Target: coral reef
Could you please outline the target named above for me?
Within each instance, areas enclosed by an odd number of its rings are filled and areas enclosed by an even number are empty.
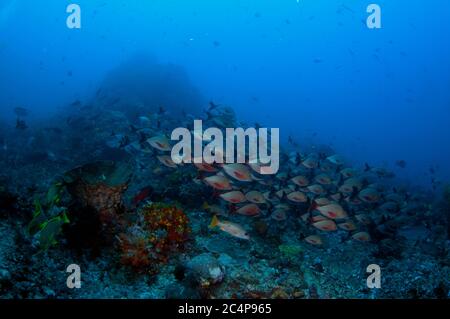
[[[140,221],[129,228],[127,233],[120,234],[119,238],[122,264],[129,266],[139,271],[147,271],[154,272],[159,263],[166,263],[172,253],[181,251],[188,239],[190,233],[189,220],[185,213],[180,209],[175,206],[166,205],[159,203],[152,203],[141,208],[138,213]]]
[[[83,209],[71,208],[71,216],[77,218],[77,212],[84,209],[89,208],[95,212],[101,225],[103,237],[110,241],[117,232],[120,227],[120,214],[124,212],[125,208],[123,204],[123,195],[127,188],[132,175],[132,170],[130,165],[124,162],[102,161],[87,164],[69,171],[63,175],[63,180],[69,192],[78,202]]]
[[[204,178],[221,172],[221,165],[212,166],[212,173],[190,165],[168,166],[157,159],[158,150],[151,150],[145,138],[160,134],[161,127],[135,127],[121,111],[101,110],[78,114],[68,120],[69,130],[61,134],[61,144],[78,149],[69,160],[59,159],[53,163],[37,159],[38,165],[31,165],[29,158],[42,158],[42,154],[25,149],[17,161],[9,156],[0,168],[2,175],[10,166],[15,168],[0,177],[0,297],[9,298],[370,298],[448,298],[450,283],[449,240],[450,190],[447,186],[439,203],[434,203],[431,196],[392,189],[390,182],[384,183],[384,205],[352,203],[353,195],[340,202],[349,215],[348,220],[357,226],[359,231],[367,231],[373,240],[364,242],[352,240],[353,232],[337,227],[335,231],[325,233],[306,224],[309,218],[321,218],[320,211],[310,212],[311,199],[321,199],[310,195],[307,203],[289,203],[285,196],[293,190],[308,192],[288,181],[289,173],[310,175],[309,171],[299,165],[272,178],[255,174],[255,183],[232,182],[233,188],[241,188],[245,196],[251,191],[261,193],[266,203],[260,205],[260,214],[252,217],[236,213],[240,206],[226,203],[204,182]],[[224,221],[240,225],[248,232],[250,240],[242,240],[218,229],[212,230],[208,227],[214,214]],[[230,108],[213,107],[210,111],[209,122],[220,127],[233,126],[236,118]],[[80,264],[83,274],[83,289],[70,290],[65,287],[67,262]],[[370,290],[365,284],[367,264],[379,264],[382,270],[382,289]],[[138,119],[142,122],[160,123],[167,128],[171,122],[160,114],[150,114],[151,119]],[[321,198],[322,202],[337,198],[335,186],[332,182],[328,198]],[[312,235],[321,236],[320,244],[309,243],[304,239]],[[37,148],[46,137],[43,132],[32,143]],[[79,130],[93,137],[88,141],[79,138]],[[327,169],[330,163],[322,159],[320,169]],[[276,219],[271,213],[276,210],[284,212]],[[111,137],[112,126],[121,132]]]

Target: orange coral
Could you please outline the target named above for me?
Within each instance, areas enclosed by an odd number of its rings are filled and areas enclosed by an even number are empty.
[[[188,225],[189,221],[187,217],[180,208],[172,206],[167,206],[160,204],[152,204],[143,208],[143,212],[146,226],[148,230],[154,233],[163,230],[166,232],[166,236],[152,236],[151,239],[153,243],[157,244],[163,248],[175,248],[183,244],[188,237],[190,230]]]
[[[189,220],[182,210],[174,206],[169,206],[161,204],[150,204],[142,208],[140,212],[143,217],[143,224],[139,225],[142,232],[138,235],[128,235],[122,234],[120,237],[120,247],[122,251],[121,262],[138,270],[147,269],[154,264],[167,262],[170,254],[183,248],[184,244],[188,238],[190,231],[189,224]]]

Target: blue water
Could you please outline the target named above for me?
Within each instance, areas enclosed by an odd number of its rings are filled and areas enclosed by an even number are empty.
[[[435,167],[440,180],[450,179],[450,124],[450,2],[446,0],[375,1],[382,7],[382,30],[369,30],[365,24],[367,1],[321,0],[184,1],[180,0],[128,1],[82,0],[65,1],[0,0],[0,120],[15,125],[13,107],[22,106],[30,109],[30,119],[44,119],[75,99],[89,99],[111,71],[138,56],[148,55],[151,62],[177,65],[174,80],[188,87],[194,86],[205,103],[191,112],[199,112],[211,98],[215,103],[232,105],[241,120],[250,123],[259,122],[268,127],[278,127],[284,141],[290,135],[301,144],[328,144],[360,166],[365,162],[394,169],[401,180],[430,187],[429,167]],[[81,5],[82,29],[76,30],[66,28],[66,6],[72,2]],[[196,104],[185,96],[176,96],[173,108]],[[395,166],[396,160],[405,160],[408,164],[404,170]],[[170,97],[171,87],[166,84],[162,88]],[[124,81],[123,85],[139,86]]]

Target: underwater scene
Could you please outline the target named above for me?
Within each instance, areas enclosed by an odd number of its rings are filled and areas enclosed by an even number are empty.
[[[450,2],[446,0],[275,0],[39,0],[0,0],[0,299],[449,299],[450,287]]]

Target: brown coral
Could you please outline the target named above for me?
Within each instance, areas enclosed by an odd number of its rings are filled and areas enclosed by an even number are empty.
[[[76,190],[78,197],[85,206],[93,207],[98,212],[101,223],[105,225],[115,221],[117,217],[117,212],[123,210],[122,199],[122,194],[126,189],[126,185],[112,187],[102,184],[90,185],[83,183],[79,183],[76,188]]]
[[[137,237],[135,238],[131,238],[121,233],[120,238],[120,245],[122,253],[121,259],[121,263],[129,266],[135,269],[135,270],[142,271],[147,268],[151,265],[151,261],[149,253],[146,239]]]
[[[107,161],[97,161],[74,169],[64,174],[63,179],[69,192],[77,201],[84,208],[88,207],[94,210],[102,228],[102,235],[110,242],[113,237],[117,233],[116,229],[120,223],[120,215],[125,209],[122,198],[127,188],[132,175],[132,167],[127,163]],[[76,212],[71,213],[76,215]]]

